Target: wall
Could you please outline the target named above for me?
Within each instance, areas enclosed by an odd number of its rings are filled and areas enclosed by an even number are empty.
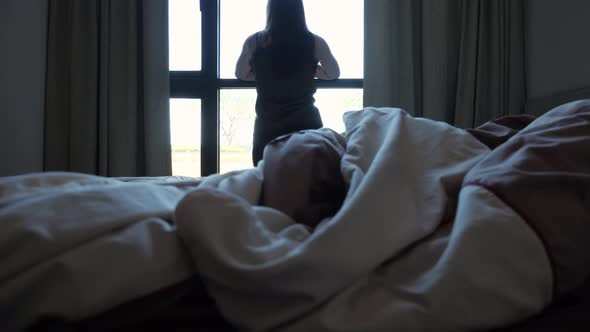
[[[546,96],[575,89],[590,87],[590,0],[528,0],[527,30],[526,35],[527,45],[527,84],[529,99]]]
[[[0,0],[0,62],[1,66],[0,77],[0,176],[14,175],[28,172],[41,171],[43,163],[43,121],[46,47],[47,0]]]

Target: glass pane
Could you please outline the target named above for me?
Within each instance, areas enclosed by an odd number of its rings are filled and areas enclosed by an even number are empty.
[[[341,72],[340,78],[363,78],[364,50],[364,0],[304,0],[308,29],[326,40],[339,65]]]
[[[170,124],[171,138],[172,160],[172,175],[197,177],[201,176],[201,99],[170,99]]]
[[[304,0],[307,23],[310,30],[325,39],[329,45],[340,66],[341,72],[341,78],[363,78],[364,8],[363,0]],[[267,0],[221,0],[220,9],[221,13],[220,26],[221,35],[220,46],[220,74],[222,78],[234,78],[235,65],[241,51],[245,39],[253,33],[264,29],[266,22],[266,6]],[[247,18],[243,14],[247,12]]]
[[[315,95],[316,101],[315,105],[320,111],[324,127],[332,129],[339,133],[343,133],[345,130],[343,119],[343,114],[348,111],[358,110],[362,109],[363,99],[363,89],[318,89]]]
[[[251,153],[255,113],[256,89],[221,89],[220,94],[220,113],[221,118],[220,125],[220,173],[243,169],[252,168]],[[344,131],[343,115],[346,111],[362,109],[363,93],[362,89],[319,89],[315,95],[316,105],[320,111],[324,127],[330,128],[340,133]]]
[[[255,116],[255,109],[256,93],[255,89],[222,89],[220,92],[220,173],[223,173],[235,170],[252,168],[252,157],[251,157],[253,133]]]
[[[172,71],[197,71],[201,70],[201,16],[199,0],[169,0],[169,69]]]
[[[250,35],[265,28],[266,22],[266,6],[267,0],[220,0],[220,78],[235,78],[235,66],[242,49],[245,39]]]

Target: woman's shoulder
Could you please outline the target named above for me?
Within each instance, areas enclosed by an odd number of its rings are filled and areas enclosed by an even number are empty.
[[[314,40],[316,46],[322,46],[327,45],[327,41],[326,43],[325,39],[318,35],[313,33],[310,34],[313,36]]]
[[[322,49],[329,48],[329,47],[325,39],[320,36],[313,33],[312,34],[312,35],[314,39],[314,44],[316,49]]]
[[[245,44],[251,44],[255,42],[256,41],[258,32],[257,32],[255,33],[254,33],[248,36],[245,40]]]
[[[252,34],[247,37],[245,43],[253,47],[255,47],[259,44],[262,46],[266,45],[270,41],[270,37],[267,31],[266,30],[262,30]]]

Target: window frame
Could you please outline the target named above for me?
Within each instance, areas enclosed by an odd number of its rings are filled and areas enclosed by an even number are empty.
[[[220,78],[220,4],[220,0],[200,0],[202,45],[201,71],[170,71],[170,98],[201,99],[201,176],[205,176],[218,173],[220,162],[220,89],[256,88],[256,83],[234,79]],[[320,80],[315,80],[317,88],[352,88],[363,89],[363,79],[348,78],[328,81]]]

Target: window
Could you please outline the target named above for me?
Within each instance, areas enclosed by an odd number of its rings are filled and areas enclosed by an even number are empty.
[[[247,36],[264,28],[266,13],[266,0],[169,0],[171,95],[171,136],[173,155],[173,174],[178,175],[198,176],[252,167],[251,154],[256,95],[254,82],[245,82],[237,80],[234,75],[235,64]],[[344,130],[342,115],[345,111],[360,109],[362,104],[363,38],[363,0],[304,0],[307,22],[310,30],[326,39],[339,63],[341,70],[341,78],[334,81],[317,81],[316,105],[320,110],[325,126],[340,132]]]
[[[339,62],[341,69],[341,78],[362,78],[363,72],[363,0],[304,0],[307,24],[310,30],[327,40],[333,53]],[[222,78],[234,78],[235,63],[241,51],[244,40],[252,33],[264,29],[266,20],[266,6],[267,0],[221,0],[220,7],[220,74]]]

